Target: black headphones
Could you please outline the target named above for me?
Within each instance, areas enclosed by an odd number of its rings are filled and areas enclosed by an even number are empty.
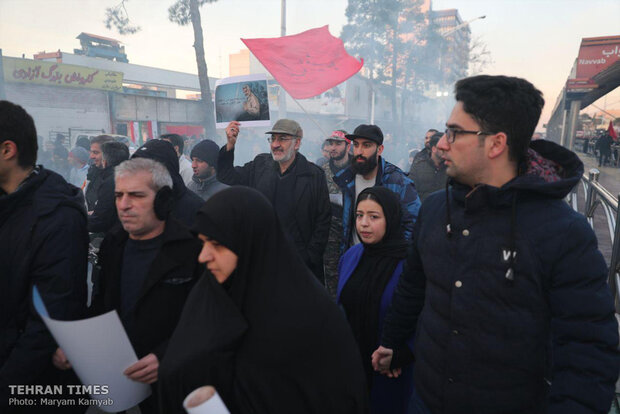
[[[157,191],[154,201],[154,211],[157,218],[162,221],[166,220],[168,216],[171,212],[174,205],[174,197],[173,190],[169,186],[165,186]]]

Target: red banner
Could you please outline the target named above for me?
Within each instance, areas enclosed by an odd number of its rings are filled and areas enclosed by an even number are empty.
[[[614,128],[613,125],[612,121],[610,121],[609,124],[608,129],[608,133],[612,138],[615,141],[617,141],[618,137]]]
[[[241,39],[250,50],[268,71],[291,96],[297,99],[303,99],[316,96],[345,81],[359,71],[363,65],[363,60],[359,61],[346,52],[343,42],[329,33],[328,26],[323,26],[294,35],[275,38]]]

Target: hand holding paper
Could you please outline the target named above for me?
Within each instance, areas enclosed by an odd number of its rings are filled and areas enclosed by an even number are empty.
[[[234,149],[239,132],[240,124],[238,121],[231,121],[224,131],[226,131],[227,141],[227,146],[226,150],[229,151],[233,149]]]
[[[58,348],[54,354],[52,358],[53,365],[57,368],[61,370],[67,370],[71,368],[71,364],[68,360],[64,352],[61,348]]]
[[[195,390],[188,395],[183,402],[183,406],[188,413],[189,414],[229,414],[228,410],[215,388],[211,386],[204,386]]]
[[[150,395],[151,390],[148,385],[131,380],[122,373],[129,366],[136,366],[137,357],[115,310],[96,317],[75,321],[60,321],[51,318],[36,287],[33,287],[33,305],[50,331],[56,342],[60,345],[52,359],[53,364],[61,369],[66,369],[67,365],[73,368],[83,384],[99,389],[105,385],[105,393],[89,393],[92,399],[112,403],[99,406],[103,411],[110,412],[124,411],[138,404]],[[148,359],[151,364],[146,364],[147,367],[152,367],[152,359]],[[145,376],[148,380],[152,379],[152,370],[151,377]],[[137,374],[142,379],[144,374]]]
[[[159,363],[157,356],[152,353],[150,353],[132,365],[124,371],[124,374],[134,381],[150,384],[157,381],[157,374]]]

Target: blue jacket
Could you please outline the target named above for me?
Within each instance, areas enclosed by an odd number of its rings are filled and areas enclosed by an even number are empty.
[[[412,235],[413,226],[417,218],[421,203],[416,190],[414,183],[401,169],[379,157],[379,166],[375,182],[375,186],[381,186],[386,187],[399,195],[403,212],[401,223],[404,229],[405,239],[410,240]],[[342,254],[350,246],[355,216],[354,212],[355,202],[355,174],[350,166],[341,171],[333,177],[335,183],[343,190],[343,236],[340,249]]]
[[[405,413],[413,390],[413,370],[411,365],[403,369],[402,375],[396,379],[391,379],[375,372],[371,392],[371,414],[388,413],[392,414]],[[364,251],[364,246],[360,243],[350,248],[342,257],[339,266],[339,277],[337,295],[337,300],[340,304],[340,296],[343,288],[353,273],[360,261]],[[405,258],[397,266],[388,283],[382,295],[379,313],[379,332],[377,332],[377,347],[378,347],[385,316],[390,303],[399,278],[402,273]],[[413,351],[413,335],[407,342],[408,347]],[[362,358],[371,358],[363,354]]]
[[[445,190],[433,194],[425,200],[415,227],[413,245],[385,322],[382,344],[389,348],[403,342],[416,330],[416,342],[414,375],[417,392],[433,413],[515,413],[608,413],[619,372],[618,331],[611,292],[607,283],[607,266],[597,247],[596,237],[584,217],[570,208],[564,198],[578,182],[583,172],[583,165],[574,153],[549,141],[532,141],[527,173],[518,176],[500,188],[482,185],[474,189],[454,182],[448,195]]]

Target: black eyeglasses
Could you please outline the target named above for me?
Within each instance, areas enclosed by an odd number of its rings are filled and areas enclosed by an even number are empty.
[[[279,142],[287,142],[293,139],[295,139],[298,137],[290,136],[279,137],[272,136],[267,138],[268,143]]]
[[[454,142],[456,138],[457,134],[474,134],[478,136],[488,135],[492,135],[495,133],[480,131],[476,131],[464,130],[448,127],[444,132],[446,136],[448,144],[449,143],[454,143]]]

